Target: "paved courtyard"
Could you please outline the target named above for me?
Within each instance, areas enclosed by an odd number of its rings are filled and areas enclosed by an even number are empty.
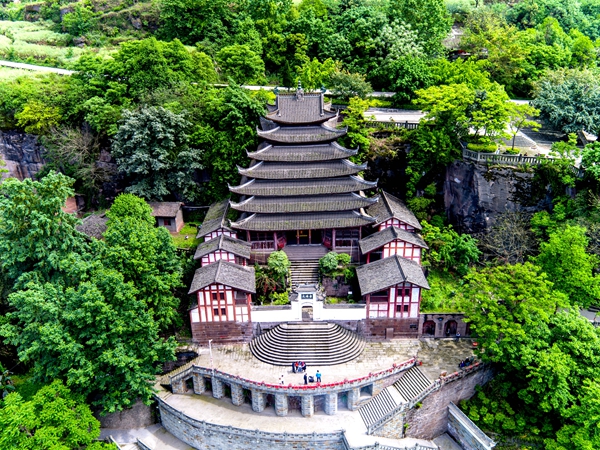
[[[308,367],[307,372],[313,376],[317,369],[322,373],[322,383],[328,383],[354,379],[382,370],[389,369],[395,363],[401,363],[415,356],[423,362],[421,369],[431,381],[438,378],[442,372],[452,373],[458,370],[458,365],[460,361],[472,355],[473,339],[461,338],[460,340],[450,339],[400,339],[382,342],[368,342],[362,354],[355,360],[348,363],[332,366]],[[257,360],[251,353],[247,344],[213,346],[212,351],[214,368],[227,373],[256,381],[264,381],[265,383],[278,384],[280,377],[284,375],[285,384],[303,384],[303,374],[293,374],[290,367],[273,366]],[[194,364],[211,369],[211,361],[208,347],[193,348],[200,356],[194,360]],[[168,378],[164,377],[162,382],[166,384]]]

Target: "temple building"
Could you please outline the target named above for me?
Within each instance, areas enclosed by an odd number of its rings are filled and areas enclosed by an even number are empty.
[[[210,208],[198,235],[206,240],[198,247],[195,257],[203,265],[196,272],[190,293],[197,295],[198,305],[190,310],[194,341],[212,336],[217,340],[230,331],[214,325],[223,322],[247,324],[238,328],[245,337],[252,334],[250,322],[275,322],[302,320],[302,308],[315,308],[314,320],[347,320],[364,321],[384,319],[398,322],[397,334],[417,334],[421,290],[430,288],[420,266],[422,250],[428,247],[417,233],[421,228],[419,222],[400,200],[384,192],[376,192],[377,182],[364,180],[360,174],[367,166],[350,161],[358,149],[346,149],[336,141],[348,132],[337,127],[338,115],[325,104],[323,92],[304,93],[300,85],[294,93],[277,93],[275,105],[268,105],[268,112],[257,133],[262,140],[256,151],[248,152],[251,162],[248,168],[238,167],[241,178],[240,185],[229,187],[233,198],[216,204]],[[290,306],[273,313],[251,305],[251,294],[255,292],[253,263],[265,263],[268,255],[275,250],[283,250],[297,267],[318,265],[318,260],[329,251],[349,254],[355,265],[363,302],[347,310],[329,310],[304,288]],[[387,329],[396,325],[387,323]]]

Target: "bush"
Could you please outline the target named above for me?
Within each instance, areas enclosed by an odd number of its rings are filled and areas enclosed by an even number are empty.
[[[480,152],[492,153],[498,150],[498,145],[495,143],[468,143],[467,148],[470,150]]]
[[[349,255],[344,253],[328,252],[319,262],[320,272],[323,277],[334,278],[343,276],[346,282],[355,276],[354,268],[348,266],[350,265],[351,259]]]
[[[288,292],[276,293],[278,292],[274,292],[270,294],[270,299],[272,304],[275,305],[286,305],[290,303]]]

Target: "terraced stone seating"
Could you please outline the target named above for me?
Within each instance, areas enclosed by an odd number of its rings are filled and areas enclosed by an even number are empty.
[[[393,385],[384,389],[367,403],[360,407],[359,412],[364,422],[367,427],[375,423],[392,411],[399,405],[408,403],[424,391],[431,385],[431,381],[421,372],[416,365],[410,369]]]
[[[327,366],[346,363],[355,359],[362,353],[365,345],[364,339],[355,333],[333,323],[320,322],[300,323],[284,323],[250,341],[250,350],[255,357],[266,363],[278,366],[289,366],[296,361],[303,361],[310,366]]]

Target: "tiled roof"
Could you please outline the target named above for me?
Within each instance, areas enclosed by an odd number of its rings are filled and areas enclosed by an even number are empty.
[[[170,217],[174,218],[177,214],[181,207],[182,203],[180,202],[148,202],[148,204],[152,209],[152,216],[157,217]]]
[[[189,292],[191,294],[212,284],[217,283],[250,293],[255,293],[255,272],[253,267],[244,266],[220,260],[218,262],[204,266],[196,270]]]
[[[330,119],[336,116],[336,112],[327,111],[324,109],[323,94],[304,94],[300,99],[295,95],[278,94],[276,109],[268,113],[266,117],[275,122],[283,124],[302,124],[319,123]]]
[[[211,205],[205,217],[197,236],[199,238],[219,229],[220,228],[228,228],[226,225],[227,222],[226,217],[229,204],[229,200],[227,199]]]
[[[244,176],[261,179],[271,179],[278,180],[297,179],[320,178],[336,177],[354,174],[366,169],[366,165],[357,165],[346,159],[333,161],[305,163],[260,162],[252,167],[245,169],[238,167],[239,173]]]
[[[374,220],[370,217],[362,214],[356,211],[344,211],[342,212],[313,213],[273,214],[254,214],[240,221],[231,223],[233,228],[252,231],[280,231],[306,229],[346,228],[362,226],[373,224]]]
[[[293,127],[277,127],[271,130],[265,131],[257,129],[258,136],[268,141],[286,144],[293,144],[326,142],[335,140],[345,135],[347,130],[341,130],[330,128],[324,125],[319,126]]]
[[[211,239],[199,245],[196,250],[194,257],[195,260],[202,258],[202,257],[218,250],[222,250],[244,258],[249,259],[250,257],[251,244],[247,242],[225,235],[220,235],[219,237]]]
[[[231,208],[241,211],[255,213],[281,213],[304,212],[339,211],[357,209],[369,206],[377,201],[378,197],[367,198],[354,193],[344,194],[317,196],[268,197],[251,197],[239,203],[231,203]]]
[[[346,149],[335,142],[326,144],[294,146],[283,146],[265,145],[262,149],[261,147],[255,152],[248,152],[248,157],[252,159],[263,161],[298,162],[306,162],[332,160],[348,158],[357,154],[358,149],[354,150]]]
[[[379,202],[369,207],[367,211],[368,214],[376,218],[378,224],[390,219],[395,218],[419,230],[422,228],[419,222],[412,212],[411,212],[401,200],[381,190],[381,197]]]
[[[93,237],[99,240],[103,238],[103,235],[107,228],[107,222],[108,220],[104,214],[101,215],[93,214],[91,216],[85,217],[80,225],[76,226],[76,230],[87,235],[88,236]]]
[[[257,196],[288,196],[311,195],[327,194],[348,193],[374,188],[378,184],[375,182],[369,182],[357,176],[351,175],[346,177],[305,180],[277,181],[267,180],[252,180],[242,185],[229,188],[231,192],[242,195]]]
[[[424,241],[419,235],[394,227],[388,227],[380,231],[364,238],[359,241],[359,245],[362,253],[365,254],[379,248],[392,241],[398,240],[410,243],[422,248],[428,248]]]
[[[407,282],[429,290],[429,285],[419,264],[411,260],[395,255],[390,257],[357,267],[356,271],[362,295],[365,295],[386,289],[392,286]]]

